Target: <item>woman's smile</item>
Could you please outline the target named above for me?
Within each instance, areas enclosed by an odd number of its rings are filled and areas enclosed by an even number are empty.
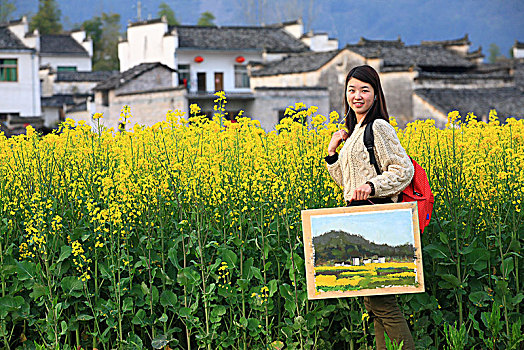
[[[369,84],[361,81],[355,78],[351,78],[348,82],[347,89],[347,97],[348,103],[351,108],[354,111],[358,121],[360,121],[367,113],[372,106],[375,98],[375,93],[373,87]]]

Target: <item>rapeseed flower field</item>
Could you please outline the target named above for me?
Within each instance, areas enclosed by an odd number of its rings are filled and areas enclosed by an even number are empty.
[[[225,95],[218,93],[214,119],[202,117],[198,106],[192,106],[189,114],[171,110],[164,120],[151,127],[129,126],[133,110],[126,106],[122,111],[121,131],[101,127],[102,114],[92,116],[98,127],[94,129],[85,122],[65,121],[57,133],[41,136],[29,127],[26,135],[0,139],[0,347],[8,349],[39,347],[50,348],[144,349],[291,349],[372,348],[372,330],[360,299],[307,301],[300,217],[300,209],[343,206],[341,191],[329,177],[323,159],[331,134],[340,127],[337,113],[321,117],[314,106],[296,114],[302,103],[288,109],[289,115],[272,132],[264,132],[257,121],[239,115],[235,124],[225,119]],[[516,348],[522,339],[522,256],[524,172],[524,122],[510,119],[501,125],[493,111],[487,124],[470,115],[462,124],[457,113],[450,113],[447,128],[438,130],[431,120],[415,121],[397,132],[408,153],[427,170],[436,199],[434,219],[422,236],[426,293],[398,296],[417,344],[427,349],[441,349],[449,343],[447,334],[467,328],[466,343],[477,348]],[[356,286],[365,275],[346,271],[338,279],[325,275],[326,285],[337,283]],[[400,271],[397,278],[410,278]]]

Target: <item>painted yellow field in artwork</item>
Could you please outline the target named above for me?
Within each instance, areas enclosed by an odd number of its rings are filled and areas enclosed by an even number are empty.
[[[390,286],[415,286],[417,282],[416,266],[414,262],[386,262],[384,263],[371,263],[363,265],[349,266],[321,266],[315,267],[315,283],[317,291],[347,291],[378,288]]]

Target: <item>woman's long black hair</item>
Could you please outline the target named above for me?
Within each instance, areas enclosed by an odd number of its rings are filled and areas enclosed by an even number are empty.
[[[361,65],[353,68],[348,74],[346,78],[344,93],[344,100],[346,120],[345,124],[348,130],[350,136],[353,132],[357,123],[356,114],[349,106],[347,99],[347,86],[350,79],[354,78],[369,84],[373,87],[375,98],[374,102],[367,113],[361,125],[365,125],[373,120],[379,119],[383,119],[389,122],[389,116],[387,110],[386,103],[379,76],[375,69],[368,65]]]

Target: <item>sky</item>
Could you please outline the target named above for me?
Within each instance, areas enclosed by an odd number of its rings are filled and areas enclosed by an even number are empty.
[[[360,235],[368,240],[378,244],[387,244],[391,246],[396,246],[408,243],[414,245],[413,222],[412,213],[412,209],[399,209],[390,211],[374,212],[321,215],[311,216],[311,233],[313,238],[327,232],[334,230],[340,230],[348,233]]]
[[[400,37],[407,44],[418,44],[423,40],[444,40],[461,38],[467,33],[472,44],[470,50],[476,50],[480,45],[487,57],[490,43],[497,43],[502,54],[507,55],[515,40],[524,42],[524,0],[370,0],[364,1],[348,0],[164,0],[174,9],[177,19],[184,24],[195,24],[203,11],[210,11],[217,17],[215,21],[216,25],[243,25],[257,23],[276,23],[302,17],[305,25],[305,29],[328,33],[331,37],[338,38],[340,48],[348,43],[356,43],[361,36],[370,39],[394,40]],[[62,19],[67,29],[103,12],[121,13],[123,32],[128,21],[136,20],[138,0],[57,0],[62,13]],[[12,0],[17,8],[16,16],[29,13],[36,13],[38,6],[38,0]],[[141,0],[142,18],[156,17],[158,6],[163,0]]]

